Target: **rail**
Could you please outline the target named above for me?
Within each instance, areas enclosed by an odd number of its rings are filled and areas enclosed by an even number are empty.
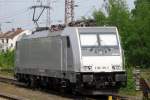
[[[128,97],[123,96],[119,95],[116,93],[103,93],[105,94],[101,94],[101,96],[106,96],[107,99],[103,99],[106,100],[128,100]],[[0,76],[0,82],[1,82],[9,84],[17,85],[25,87],[27,86],[23,83],[18,82],[16,79],[5,77]],[[25,100],[27,99],[22,99],[16,96],[11,96],[6,94],[0,93],[0,97],[5,98],[9,100]],[[99,98],[84,97],[80,100],[84,99],[82,100],[98,100]]]
[[[24,98],[19,96],[12,95],[4,93],[0,93],[0,99],[13,100],[28,100]]]
[[[26,85],[26,84],[18,82],[16,79],[5,77],[0,76],[0,82],[3,82],[4,83],[16,85],[25,87]]]
[[[149,95],[150,93],[150,82],[147,80],[143,78],[141,78],[140,81],[140,86],[143,93],[143,98],[147,100],[150,99]]]

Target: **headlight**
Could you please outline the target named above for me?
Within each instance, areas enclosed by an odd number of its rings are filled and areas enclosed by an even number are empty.
[[[112,65],[112,69],[115,70],[121,70],[121,66],[119,65]]]
[[[89,71],[93,70],[92,69],[92,66],[84,66],[84,70]]]

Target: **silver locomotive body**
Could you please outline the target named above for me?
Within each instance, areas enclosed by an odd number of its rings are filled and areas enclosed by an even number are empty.
[[[121,85],[126,83],[126,74],[125,70],[123,66],[123,60],[122,49],[120,45],[120,41],[117,29],[116,27],[69,27],[64,30],[56,32],[44,31],[36,32],[29,36],[24,36],[21,40],[17,42],[15,63],[16,63],[15,71],[15,75],[18,80],[27,83],[31,85],[34,84],[34,87],[40,83],[45,84],[48,86],[56,87],[71,88],[76,88],[74,89],[80,91],[83,89],[100,90],[108,87],[120,87]],[[106,41],[105,39],[112,39]],[[109,43],[103,43],[108,42]]]

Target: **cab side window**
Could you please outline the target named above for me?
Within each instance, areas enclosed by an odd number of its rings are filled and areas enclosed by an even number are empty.
[[[69,36],[66,37],[67,41],[67,47],[70,48],[70,40]]]

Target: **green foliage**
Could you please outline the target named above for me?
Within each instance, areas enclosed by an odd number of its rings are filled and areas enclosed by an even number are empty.
[[[106,23],[106,18],[104,14],[103,15],[103,11],[102,13],[99,9],[99,11],[95,11],[93,14],[94,17],[96,21],[96,24],[100,26],[103,25],[107,24]]]
[[[127,87],[122,87],[119,92],[121,93],[119,94],[128,95],[136,95],[135,84],[135,82],[133,78],[133,71],[132,73],[133,69],[134,68],[128,68],[127,71],[127,78],[128,76],[127,83]]]
[[[135,65],[139,65],[145,67],[150,67],[150,60],[149,62],[150,56],[150,51],[149,53],[150,47],[150,0],[137,0],[135,3],[135,9],[132,10],[132,17],[134,25],[134,29],[132,31],[134,32],[130,35],[130,39],[128,39],[128,45],[130,52],[127,53],[129,60],[129,62]],[[135,60],[132,59],[134,58]]]
[[[150,1],[148,0],[136,0],[135,5],[135,9],[132,10],[132,12],[129,11],[126,3],[125,0],[109,0],[108,12],[107,11],[108,15],[107,17],[102,11],[95,11],[93,14],[94,18],[97,22],[97,25],[100,26],[108,25],[109,26],[116,26],[118,27],[122,42],[122,45],[124,49],[127,63],[129,65],[136,66],[136,65],[144,67],[150,67],[150,60],[149,62],[150,56],[150,51],[149,53],[150,47],[150,30],[149,26],[150,22]]]
[[[5,69],[6,67],[6,69],[9,68],[13,68],[14,66],[14,51],[10,51],[8,50],[7,52],[3,52],[3,54],[1,51],[0,56],[0,67]]]

